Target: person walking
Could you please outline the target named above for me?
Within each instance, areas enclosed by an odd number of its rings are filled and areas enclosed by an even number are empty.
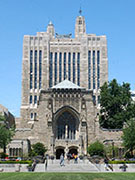
[[[64,156],[65,155],[61,154],[60,159],[60,164],[61,166],[65,166],[64,163]]]
[[[105,166],[105,170],[108,171],[109,171],[109,168],[112,172],[113,171],[113,167],[110,165],[109,164],[109,160],[106,156],[104,160]]]
[[[49,159],[48,153],[45,157],[45,163],[44,161],[45,165],[45,172],[47,170],[48,164],[48,157]]]

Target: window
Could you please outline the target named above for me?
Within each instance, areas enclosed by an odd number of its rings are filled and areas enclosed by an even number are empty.
[[[62,69],[62,53],[60,51],[59,56],[59,82],[63,81],[62,80],[62,75],[61,77]]]
[[[96,104],[96,97],[97,96],[93,95],[93,103]]]
[[[97,88],[95,86],[95,51],[93,51],[93,89]]]
[[[80,87],[80,53],[78,53],[77,56],[77,83]]]
[[[68,56],[68,79],[70,82],[71,78],[71,53],[69,51]]]
[[[37,96],[35,94],[34,99],[34,104],[37,104]]]
[[[58,117],[56,125],[56,129],[57,129],[56,133],[57,133],[56,135],[57,139],[68,139],[73,140],[71,139],[76,139],[76,129],[77,125],[76,127],[78,121],[77,120],[72,114],[66,111],[64,112]]]
[[[64,81],[66,78],[66,51],[64,54]]]
[[[79,20],[79,25],[83,24],[82,23],[82,20],[80,18]]]
[[[32,76],[33,72],[33,52],[34,51],[30,50],[30,89],[32,89],[32,80],[33,74]]]
[[[97,87],[99,90],[100,86],[100,51],[98,49],[97,54]]]
[[[34,81],[34,89],[37,89],[37,50],[35,50],[35,65],[34,63],[35,68]]]
[[[34,120],[38,119],[37,118],[37,113],[34,113]]]
[[[31,120],[33,120],[33,113],[31,113],[30,116]]]
[[[30,77],[30,89],[32,89],[32,77],[33,77],[31,72]]]
[[[32,104],[32,95],[30,95],[29,103]]]
[[[40,49],[39,54],[39,89],[41,89],[41,85],[42,77],[42,51]]]
[[[91,51],[88,51],[88,89],[91,89]]]
[[[55,86],[57,83],[57,52],[55,52]]]
[[[75,83],[75,53],[73,53],[73,83]]]
[[[53,53],[51,51],[49,61],[49,87],[52,87],[52,80],[53,70],[52,72],[53,66]]]

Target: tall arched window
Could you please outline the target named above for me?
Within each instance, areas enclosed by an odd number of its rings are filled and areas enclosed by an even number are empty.
[[[57,121],[57,139],[76,139],[77,122],[77,118],[72,114],[68,111],[63,112],[58,118]]]

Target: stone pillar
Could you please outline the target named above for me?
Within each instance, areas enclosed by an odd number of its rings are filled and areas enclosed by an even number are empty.
[[[51,154],[54,155],[54,148],[55,144],[54,135],[52,135],[51,138],[51,142],[50,146],[51,144],[50,151],[51,149]]]

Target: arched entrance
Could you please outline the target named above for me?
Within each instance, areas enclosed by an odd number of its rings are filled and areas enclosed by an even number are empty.
[[[63,154],[64,156],[65,153],[63,148],[58,148],[60,149],[56,149],[56,159],[60,159],[61,154]]]
[[[57,116],[56,125],[56,138],[59,139],[64,139],[75,140],[76,138],[76,131],[78,130],[79,122],[78,118],[74,115],[75,114],[69,111],[70,110],[66,110],[62,112],[58,115],[60,116]]]
[[[78,154],[78,153],[77,149],[73,148],[69,150],[69,154],[74,155],[72,154],[76,155]]]

